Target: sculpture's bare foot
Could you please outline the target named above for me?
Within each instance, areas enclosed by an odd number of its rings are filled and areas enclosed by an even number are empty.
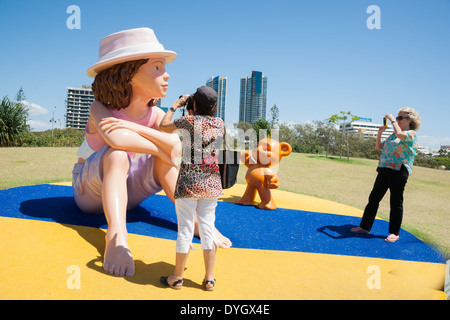
[[[248,199],[244,197],[240,198],[237,202],[238,204],[243,205],[254,205],[254,201]]]
[[[226,249],[231,247],[232,245],[232,243],[229,238],[228,238],[224,236],[216,229],[216,236],[219,242],[219,247],[222,248]]]
[[[106,235],[106,244],[104,258],[103,268],[107,273],[120,276],[130,276],[134,275],[135,271],[134,261],[131,254],[128,244],[127,240],[127,236],[121,236],[116,233],[110,235],[109,229]]]
[[[262,202],[257,205],[257,206],[259,209],[272,210],[278,209],[277,208],[274,202],[264,203]]]
[[[228,238],[224,236],[215,228],[216,236],[218,240],[219,244],[219,248],[223,248],[226,249],[231,247],[232,245],[232,243],[229,238]],[[194,229],[194,236],[195,236],[199,237],[199,233],[197,217],[195,222]]]

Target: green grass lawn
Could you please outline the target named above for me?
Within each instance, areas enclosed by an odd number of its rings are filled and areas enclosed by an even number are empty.
[[[376,177],[377,160],[351,159],[349,163],[345,158],[319,156],[307,154],[294,154],[282,159],[278,172],[281,183],[280,189],[346,204],[363,210]],[[450,172],[442,171],[415,166],[406,186],[404,198],[404,217],[402,227],[427,242],[436,246],[442,251],[450,255],[450,238],[448,232],[450,228],[450,206],[447,198],[450,194]],[[71,181],[71,173],[73,165],[77,158],[76,153],[78,148],[0,148],[0,189],[44,183]],[[379,216],[387,220],[389,215],[389,194],[388,192],[380,205]],[[241,165],[238,179],[238,183],[245,183],[244,179],[246,167]]]

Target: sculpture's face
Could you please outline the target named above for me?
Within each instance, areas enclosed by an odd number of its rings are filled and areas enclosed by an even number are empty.
[[[165,59],[161,58],[150,59],[146,64],[142,65],[132,79],[133,95],[141,96],[145,99],[149,100],[155,98],[164,98],[166,95],[168,87],[168,79],[170,78],[169,74],[165,71]]]
[[[270,166],[274,166],[278,164],[279,158],[279,151],[278,142],[274,140],[264,139],[259,142],[257,147],[253,151],[253,155],[254,159],[256,159],[259,164]]]
[[[252,154],[253,157],[259,164],[267,166],[274,166],[278,165],[282,157],[286,156],[290,154],[292,149],[289,144],[283,142],[281,143],[275,140],[271,139],[262,139],[258,144],[257,148],[253,149]]]

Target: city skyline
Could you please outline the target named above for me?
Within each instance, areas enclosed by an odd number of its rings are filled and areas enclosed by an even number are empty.
[[[240,92],[239,115],[239,122],[245,122],[253,124],[256,121],[260,119],[266,119],[267,95],[267,77],[265,77],[261,71],[252,71],[252,75],[241,77],[240,84]]]
[[[446,0],[401,2],[382,0],[305,1],[233,0],[208,5],[193,5],[184,1],[169,0],[163,3],[152,1],[135,0],[131,3],[116,1],[61,0],[57,2],[48,0],[32,1],[0,1],[0,37],[5,49],[0,52],[3,76],[0,80],[0,95],[13,98],[22,86],[35,130],[50,129],[53,112],[56,120],[64,121],[66,86],[79,87],[93,83],[85,71],[97,61],[100,40],[111,33],[138,27],[151,27],[165,48],[177,52],[178,58],[166,67],[170,76],[168,93],[162,104],[170,106],[181,94],[192,93],[212,75],[227,76],[226,125],[239,121],[240,77],[252,70],[261,70],[270,79],[267,100],[267,108],[276,104],[280,111],[279,120],[288,123],[304,123],[325,119],[341,111],[348,111],[357,116],[371,118],[378,124],[386,113],[394,114],[403,107],[408,106],[417,110],[422,117],[422,126],[418,133],[419,144],[437,148],[443,145],[450,145],[450,135],[444,115],[450,107],[450,60],[448,56],[450,49],[450,21],[448,17],[450,2]],[[210,14],[219,22],[215,28],[209,28],[197,17]],[[170,18],[181,13],[184,18],[175,23]],[[368,9],[373,6],[379,7],[378,16]]]

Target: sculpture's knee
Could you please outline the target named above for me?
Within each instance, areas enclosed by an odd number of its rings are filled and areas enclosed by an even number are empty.
[[[117,168],[119,168],[128,171],[129,167],[129,157],[126,151],[110,148],[105,154],[103,158],[103,165],[104,169],[108,169],[112,167]]]

